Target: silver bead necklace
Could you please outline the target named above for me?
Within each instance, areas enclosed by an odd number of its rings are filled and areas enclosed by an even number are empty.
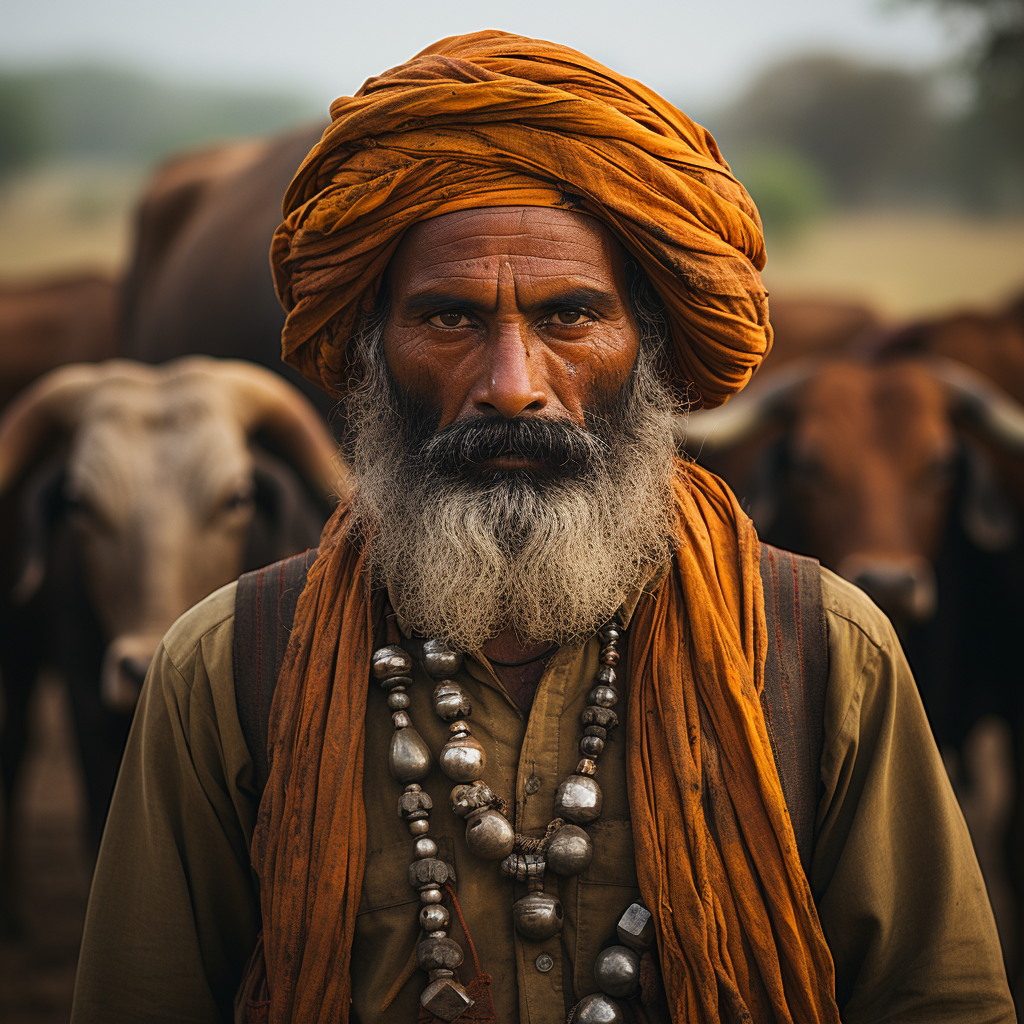
[[[423,669],[436,683],[432,698],[435,713],[450,726],[450,735],[439,756],[441,770],[456,784],[450,794],[451,811],[466,822],[466,842],[471,853],[484,859],[501,860],[501,875],[527,884],[528,893],[513,904],[514,928],[526,939],[541,942],[561,932],[563,913],[558,898],[543,891],[544,872],[573,877],[585,871],[592,857],[593,845],[584,827],[602,814],[602,793],[594,774],[609,733],[619,723],[614,707],[618,703],[617,670],[622,627],[614,618],[599,631],[600,665],[581,718],[580,759],[575,770],[556,789],[554,816],[543,838],[519,836],[508,821],[506,804],[482,781],[487,759],[483,747],[470,733],[471,702],[458,682],[452,678],[462,665],[463,654],[450,650],[442,640],[430,639],[422,644]],[[397,810],[413,837],[413,859],[409,869],[409,885],[418,890],[421,903],[419,922],[424,934],[417,947],[417,963],[429,976],[420,1004],[442,1020],[454,1021],[474,1003],[454,973],[465,958],[460,944],[448,935],[449,911],[442,903],[444,885],[454,880],[449,865],[438,857],[438,845],[429,835],[432,800],[420,785],[432,768],[432,754],[409,716],[412,657],[400,644],[387,643],[372,654],[372,674],[387,694],[395,728],[389,751],[389,772],[404,788]]]

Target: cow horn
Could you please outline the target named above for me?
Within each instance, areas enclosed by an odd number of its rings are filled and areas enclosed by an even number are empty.
[[[930,370],[955,397],[960,411],[968,416],[992,437],[1008,449],[1024,454],[1024,407],[1008,396],[1004,391],[973,369],[959,362],[939,357],[933,357],[926,360]]]
[[[272,433],[308,481],[312,483],[324,498],[334,502],[347,495],[350,488],[348,473],[339,453],[337,443],[318,412],[304,396],[277,374],[258,365],[239,360],[211,360],[206,368],[215,370],[230,387],[236,398],[236,410],[241,426],[250,434],[262,429]]]
[[[719,409],[695,412],[678,417],[676,427],[676,442],[695,458],[703,452],[718,451],[735,445],[749,438],[761,427],[787,407],[793,394],[816,374],[822,362],[820,358],[810,357],[794,361],[761,379],[757,378],[744,390]]]
[[[67,432],[74,428],[81,413],[82,399],[105,374],[106,364],[71,364],[47,373],[19,394],[10,404],[0,419],[0,494],[7,490],[58,432]]]

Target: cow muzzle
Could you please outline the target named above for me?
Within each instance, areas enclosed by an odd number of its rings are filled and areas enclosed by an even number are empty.
[[[128,635],[116,638],[108,646],[104,656],[101,672],[101,698],[109,710],[119,713],[130,713],[134,710],[148,669],[161,638],[157,636]]]
[[[928,561],[920,557],[894,558],[854,554],[843,559],[838,566],[839,574],[866,592],[885,613],[899,625],[911,625],[928,621],[935,613],[937,605],[937,586],[934,570]]]

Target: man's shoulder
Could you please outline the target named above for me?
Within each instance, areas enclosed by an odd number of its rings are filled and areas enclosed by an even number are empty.
[[[209,595],[178,618],[165,635],[162,645],[164,655],[183,676],[189,676],[196,661],[197,653],[216,636],[218,650],[230,652],[233,635],[237,581],[232,581]]]
[[[836,641],[857,637],[880,649],[891,647],[896,640],[892,624],[885,614],[864,591],[822,565],[821,570],[821,586],[822,604],[828,628],[830,648],[834,648]]]

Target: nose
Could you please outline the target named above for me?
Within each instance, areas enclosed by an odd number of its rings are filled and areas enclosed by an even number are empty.
[[[897,623],[908,625],[927,621],[934,615],[937,604],[937,587],[933,568],[924,558],[899,559],[854,555],[846,558],[839,565],[840,574],[862,589]]]
[[[474,395],[473,402],[476,413],[486,415],[500,415],[507,418],[542,411],[548,404],[547,390],[536,379],[542,372],[539,358],[532,354],[519,324],[502,325],[488,347],[488,355],[482,376]]]

